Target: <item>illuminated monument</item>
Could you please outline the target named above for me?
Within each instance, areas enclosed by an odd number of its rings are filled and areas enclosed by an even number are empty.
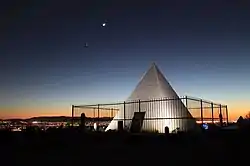
[[[168,127],[170,132],[175,130],[186,131],[197,129],[198,131],[198,127],[195,120],[190,113],[174,90],[155,64],[154,62],[147,72],[146,72],[126,102],[135,101],[140,101],[140,107],[138,103],[128,104],[125,105],[125,114],[122,106],[120,110],[109,125],[106,130],[117,130],[118,126],[118,121],[123,121],[123,127],[127,128],[131,127],[132,119],[134,116],[134,112],[138,112],[138,108],[139,109],[146,114],[145,115],[141,129],[144,131],[157,131],[163,133],[166,126]],[[145,101],[153,100],[156,99],[167,99],[163,101],[151,102],[142,102]],[[125,118],[125,121],[121,120]]]

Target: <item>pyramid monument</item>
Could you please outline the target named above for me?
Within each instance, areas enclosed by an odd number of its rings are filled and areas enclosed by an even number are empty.
[[[106,129],[106,130],[117,130],[118,126],[118,120],[127,119],[123,123],[124,128],[128,129],[131,125],[134,112],[138,112],[140,108],[140,112],[145,112],[144,120],[142,126],[142,131],[157,131],[160,133],[164,133],[166,125],[171,133],[176,130],[183,131],[198,129],[196,122],[177,94],[163,75],[158,68],[154,62],[149,69],[143,76],[138,84],[132,93],[125,102],[137,101],[141,101],[139,106],[139,102],[130,104],[125,104],[125,114],[124,111],[124,106],[121,107],[117,114]],[[158,100],[160,99],[167,99],[162,101],[153,101],[154,100]],[[144,101],[151,101],[153,102],[142,102]]]

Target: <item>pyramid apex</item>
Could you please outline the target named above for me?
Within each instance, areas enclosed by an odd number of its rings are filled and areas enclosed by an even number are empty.
[[[151,66],[149,70],[153,70],[157,73],[161,72],[160,71],[158,67],[154,61],[153,63],[152,61]]]
[[[158,68],[155,62],[152,62],[150,67],[149,70],[153,70],[157,72],[158,72],[159,69]]]
[[[156,65],[157,67],[156,63],[157,62],[153,62],[152,61],[151,66],[155,67]]]

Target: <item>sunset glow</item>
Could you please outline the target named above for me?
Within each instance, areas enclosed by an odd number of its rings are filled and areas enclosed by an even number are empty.
[[[19,118],[29,118],[39,116],[71,116],[71,105],[63,107],[62,106],[54,107],[30,107],[2,108],[0,110],[0,119]],[[250,107],[246,102],[244,106],[243,104],[245,103],[239,102],[237,103],[232,103],[228,105],[229,113],[229,119],[230,121],[234,121],[238,119],[239,117],[243,115],[243,117],[247,114],[250,109]],[[97,117],[97,108],[95,111],[95,115],[94,113],[94,109],[80,109],[77,115],[80,116],[80,112],[84,112],[88,117]],[[105,110],[101,110],[100,113],[100,117],[109,117],[112,115],[110,111]],[[113,116],[115,115],[116,111],[113,111]],[[193,115],[196,116],[200,116],[198,115]]]

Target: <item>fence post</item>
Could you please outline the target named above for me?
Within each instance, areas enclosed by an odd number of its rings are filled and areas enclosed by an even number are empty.
[[[81,116],[81,120],[80,118],[81,122],[80,124],[81,130],[83,130],[84,132],[85,128],[85,124],[86,118],[85,113],[82,113]]]
[[[214,103],[211,103],[211,107],[212,111],[211,109],[212,113],[212,122],[214,125],[214,112],[213,107],[214,109],[213,104]]]
[[[110,118],[114,117],[113,116],[113,108],[111,108],[110,113]]]
[[[201,112],[201,122],[203,126],[203,108],[202,99],[200,100]]]
[[[100,112],[99,108],[99,104],[98,103],[97,110],[98,112],[97,113],[98,115],[97,120],[98,118],[97,123],[97,130],[99,130],[99,112],[100,114],[99,110]]]
[[[141,107],[140,100],[138,101],[139,107],[139,112],[141,112]]]
[[[185,100],[186,106],[187,110],[188,108],[188,100],[187,102],[188,99],[186,95],[185,98],[186,102]]]
[[[223,126],[223,122],[222,109],[221,104],[220,103],[219,110],[219,115],[220,125]]]
[[[124,118],[123,116],[124,123],[123,121],[124,124],[123,125],[124,128],[125,124],[125,121],[126,117],[125,110],[126,102],[124,100],[124,113],[123,111],[124,115],[123,114]]]
[[[229,122],[228,111],[227,104],[226,107],[226,116],[227,126]]]
[[[72,105],[72,113],[71,124],[72,128],[74,124],[74,105]]]
[[[186,109],[189,111],[188,106],[188,97],[186,95],[185,98]],[[185,118],[188,118],[189,116],[187,114]]]

